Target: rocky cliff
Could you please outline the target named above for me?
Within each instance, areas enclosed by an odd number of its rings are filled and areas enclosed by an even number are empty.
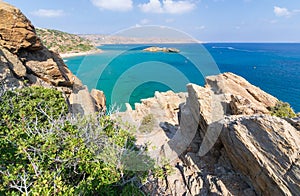
[[[136,110],[129,110],[122,114],[123,119],[133,122],[139,127],[151,112],[153,116],[150,133],[138,133],[138,142],[148,143],[149,154],[159,162],[163,157],[169,160],[174,170],[173,174],[169,174],[163,179],[158,181],[155,186],[149,184],[144,188],[157,194],[168,195],[297,195],[300,191],[300,133],[298,129],[299,119],[284,119],[271,116],[268,108],[275,106],[278,100],[260,89],[252,85],[243,78],[231,73],[226,73],[215,76],[207,77],[205,88],[192,84],[187,85],[188,94],[162,93],[156,93],[154,98],[144,100],[138,105]],[[176,118],[177,112],[179,119]]]
[[[58,54],[48,50],[41,42],[40,38],[36,34],[35,28],[30,21],[24,16],[20,10],[2,1],[0,3],[0,81],[2,86],[7,89],[18,88],[25,86],[37,85],[57,89],[63,92],[73,113],[89,114],[94,113],[99,106],[105,107],[103,104],[103,98],[95,99],[90,95],[86,86],[84,86],[78,78],[72,74]],[[97,108],[94,106],[96,102]]]

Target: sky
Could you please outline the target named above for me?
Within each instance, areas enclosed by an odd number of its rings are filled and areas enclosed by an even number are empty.
[[[71,33],[80,34],[113,34],[126,28],[152,25],[165,26],[177,29],[186,33],[198,40],[208,42],[300,42],[300,0],[53,0],[49,1],[41,0],[5,0],[5,1],[19,8],[31,21],[37,27],[55,29]]]

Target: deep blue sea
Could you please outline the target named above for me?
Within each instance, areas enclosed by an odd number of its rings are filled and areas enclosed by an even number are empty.
[[[132,105],[144,98],[152,97],[155,91],[166,91],[171,89],[176,92],[186,91],[185,85],[190,82],[203,85],[205,76],[226,72],[232,72],[243,77],[253,84],[257,86],[281,100],[285,102],[289,102],[295,111],[300,112],[300,44],[268,43],[217,43],[195,44],[152,44],[156,46],[167,47],[173,47],[179,49],[181,53],[165,53],[159,52],[155,53],[143,51],[143,49],[152,45],[107,45],[99,47],[105,52],[98,54],[78,57],[66,58],[66,63],[73,73],[77,75],[89,88],[96,88],[104,91],[107,98],[107,105],[115,104],[120,105],[124,108],[124,103],[128,102]]]

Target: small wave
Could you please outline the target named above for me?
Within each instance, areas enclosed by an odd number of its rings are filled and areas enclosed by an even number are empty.
[[[63,61],[64,61],[65,63],[69,61],[64,59]]]
[[[233,50],[245,52],[257,52],[255,51],[248,50],[235,48],[233,47],[222,47],[214,46],[211,48],[216,49],[224,49]]]

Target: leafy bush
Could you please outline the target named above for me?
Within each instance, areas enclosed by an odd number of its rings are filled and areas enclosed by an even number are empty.
[[[68,111],[68,107],[61,93],[55,90],[51,89],[47,89],[40,87],[34,87],[30,88],[25,88],[21,90],[15,91],[8,91],[0,98],[1,100],[0,110],[1,122],[9,126],[14,126],[18,127],[22,126],[25,128],[28,123],[32,123],[37,121],[39,126],[46,124],[49,124],[47,120],[49,117],[56,119],[61,116],[66,115]]]
[[[140,190],[135,185],[139,183],[139,175],[143,175],[143,172],[138,172],[128,171],[122,164],[122,153],[129,151],[137,151],[134,145],[135,140],[133,136],[129,131],[121,129],[116,122],[107,116],[99,116],[82,117],[78,116],[74,117],[67,115],[68,108],[61,93],[55,90],[38,87],[26,88],[15,92],[7,91],[0,99],[0,152],[1,156],[0,163],[0,195],[95,195],[141,195]],[[104,157],[109,157],[111,161],[107,161]]]
[[[290,106],[289,103],[279,101],[274,107],[269,108],[269,109],[271,113],[271,115],[283,118],[292,118],[297,116],[293,110]]]

